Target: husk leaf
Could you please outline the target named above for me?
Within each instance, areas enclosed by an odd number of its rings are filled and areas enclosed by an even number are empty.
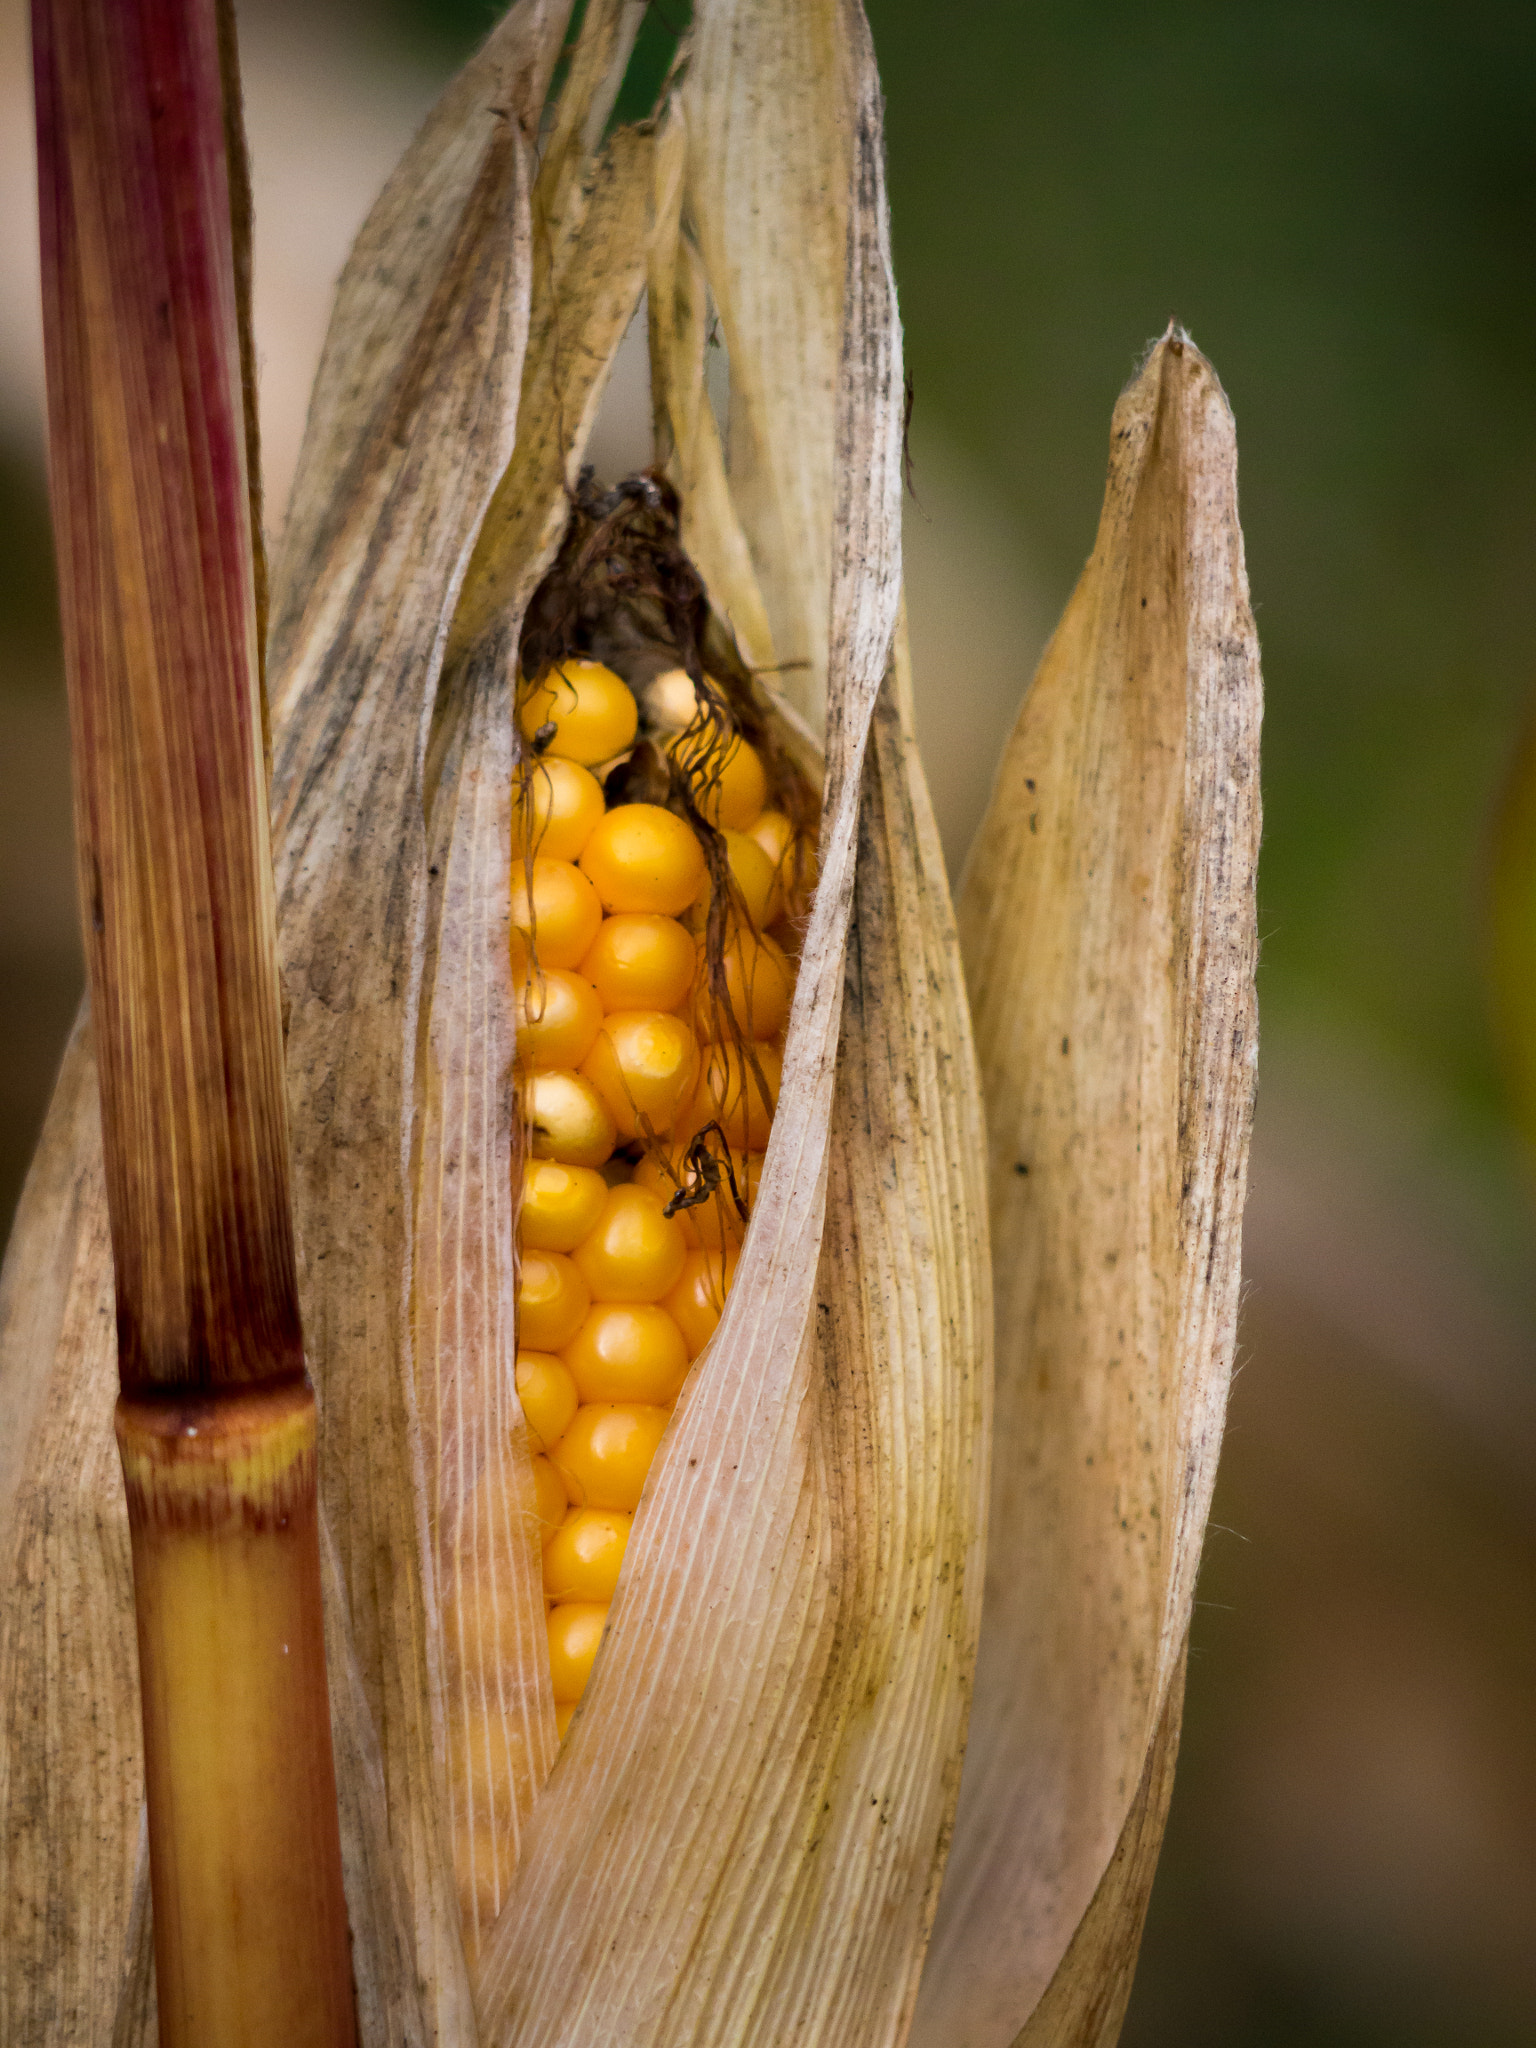
[[[484,1540],[444,1489],[445,1467],[481,1464],[505,1438],[506,1290],[482,1273],[487,1237],[508,1229],[506,1161],[499,1184],[466,1160],[459,1208],[427,1207],[429,1231],[417,1247],[417,1178],[454,1154],[423,1102],[447,1100],[460,1128],[485,1114],[505,1048],[499,1034],[444,1059],[441,1039],[484,1009],[494,1018],[506,947],[463,923],[464,866],[480,871],[478,785],[465,782],[461,817],[430,813],[426,756],[442,648],[476,533],[513,443],[529,313],[531,148],[564,17],[559,8],[518,8],[447,94],[376,204],[341,281],[285,540],[274,566],[271,666],[278,717],[274,780],[282,964],[290,1006],[289,1075],[296,1106],[294,1168],[311,1364],[321,1398],[321,1489],[345,1593],[345,1617],[382,1770],[383,1811],[410,1923],[405,1965],[382,2001],[408,2010],[420,1983],[427,2039],[470,2040],[473,2023],[455,1876],[447,1778],[453,1708],[486,1677],[479,1665],[445,1667],[436,1581],[438,1549]],[[477,1314],[455,1317],[448,1289],[412,1306],[446,1249],[460,1256]],[[443,922],[464,948],[456,1018],[447,1016],[428,966],[442,955]],[[482,1500],[490,1532],[518,1515],[503,1457]],[[442,891],[430,889],[431,854],[447,839],[453,855]],[[527,1699],[507,1700],[514,1723],[527,1727]],[[483,1336],[493,1341],[473,1364],[464,1355]]]
[[[1162,1830],[1194,1583],[1217,1458],[1234,1342],[1255,1053],[1253,880],[1258,838],[1259,667],[1237,516],[1233,420],[1212,368],[1184,337],[1170,330],[1116,408],[1104,510],[1094,552],[1025,700],[967,869],[960,914],[988,1117],[993,1242],[998,1248],[996,1449],[982,1655],[955,1844],[913,2040],[946,2048],[1107,2043],[1117,2036]]]
[[[100,1136],[99,1086],[86,1028],[77,1024],[20,1204],[0,1286],[0,1402],[8,1460],[0,1502],[0,1586],[0,1837],[5,1847],[0,1909],[0,2041],[106,2044],[121,1980],[142,1800],[142,1747],[126,1508],[110,1423],[118,1383],[113,1276]]]
[[[873,60],[858,0],[777,6],[758,0],[726,0],[699,9],[681,98],[690,136],[685,193],[691,236],[719,320],[730,362],[729,496],[748,543],[771,642],[786,665],[783,693],[819,732],[827,705],[831,582],[826,537],[834,504],[840,383],[846,372],[837,320],[826,317],[844,295],[851,207],[884,204],[869,187],[872,164],[859,129]]]
[[[708,392],[705,368],[712,310],[702,257],[682,218],[689,151],[686,112],[676,100],[657,153],[657,228],[647,286],[654,436],[658,459],[664,461],[682,499],[682,544],[703,577],[717,610],[730,626],[745,660],[761,674],[777,669],[773,640],[747,541],[733,504],[720,434]]]

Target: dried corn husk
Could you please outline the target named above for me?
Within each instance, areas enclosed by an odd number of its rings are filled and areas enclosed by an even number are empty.
[[[994,903],[970,895],[971,973],[988,1093],[1007,1451],[1040,1477],[1027,1502],[995,1485],[993,1568],[982,1603],[991,1394],[986,1142],[955,928],[914,746],[899,594],[900,346],[886,236],[878,89],[862,13],[844,0],[708,0],[657,122],[599,141],[641,8],[591,0],[550,137],[535,145],[566,9],[523,0],[446,96],[379,201],[342,280],[272,591],[274,807],[305,1328],[322,1407],[321,1476],[331,1552],[330,1677],[364,2042],[896,2043],[911,2023],[959,1788],[978,1628],[989,1632],[973,1742],[1014,1822],[1005,1844],[962,1816],[962,1844],[997,1896],[972,1930],[946,1910],[918,2021],[938,2041],[969,1974],[987,1984],[984,2040],[1011,2041],[1056,1972],[1034,2032],[1050,2042],[1110,2039],[1161,1823],[1187,1610],[1227,1367],[1251,1040],[1232,1045],[1251,971],[1251,792],[1227,762],[1251,745],[1256,686],[1219,392],[1201,359],[1168,343],[1128,400],[1101,547],[1028,703],[989,826]],[[528,1458],[512,1381],[514,1261],[507,960],[512,665],[522,607],[550,562],[614,350],[648,282],[659,448],[683,494],[685,540],[749,662],[783,669],[785,742],[819,772],[800,710],[826,738],[821,882],[804,951],[769,1161],[728,1311],[652,1470],[597,1672],[556,1761]],[[9,1832],[61,1758],[76,1767],[66,1809],[36,1828],[16,1900],[3,2039],[106,2040],[118,2005],[135,1849],[137,1715],[128,1652],[90,1688],[29,1620],[39,1601],[73,1599],[75,1640],[127,1645],[126,1542],[108,1455],[84,1420],[111,1373],[111,1336],[88,1322],[107,1285],[85,1045],[71,1053],[0,1295],[0,1400],[32,1426],[6,1550],[31,1591],[0,1614],[0,1679],[8,1705],[0,1817]],[[1105,1701],[1061,1785],[1017,1753],[1066,1756],[1061,1717],[1097,1704],[1103,1615],[1075,1624],[1081,1578],[1041,1562],[1073,1530],[1105,1586],[1122,1564],[1081,1483],[1084,1433],[1096,1421],[1127,1499],[1182,1502],[1150,1567],[1120,1575],[1139,1686]],[[1027,1280],[1078,1272],[1130,1221],[1137,1250],[1111,1284],[1153,1304],[1131,1371],[1156,1430],[1123,1430],[1107,1402],[1038,1406],[1040,1358],[1080,1358],[1112,1304]],[[1039,1180],[1020,1214],[1010,1152],[1045,1097],[1038,1050],[1063,1015],[1083,1046],[1033,1140],[1044,1154],[1086,1117],[1099,1143],[1100,1181]],[[1155,702],[1131,698],[1111,594],[1155,565]],[[1026,848],[1007,837],[1029,749],[1085,766]],[[704,336],[717,313],[731,354],[729,463],[704,390]],[[144,2040],[153,2012],[142,1899],[117,2037]],[[493,1745],[494,1812],[453,1766],[471,1740]],[[1032,1735],[990,1726],[1010,1682],[1042,1700]],[[1095,1027],[1097,991],[1121,1021],[1160,989],[1159,1032]],[[1216,731],[1209,652],[1224,632],[1233,738]],[[1092,834],[1145,841],[1128,875],[1092,860]],[[1116,1181],[1142,1124],[1164,1149]],[[1008,1915],[1046,1930],[1010,1959]]]
[[[1253,879],[1258,837],[1258,663],[1237,512],[1232,416],[1210,364],[1170,331],[1115,410],[1107,491],[1095,550],[1024,703],[967,869],[960,915],[988,1116],[992,1231],[998,1247],[997,1410],[988,1583],[973,1732],[951,1866],[915,2038],[932,2044],[1101,2043],[1118,2034],[1170,1788],[1194,1579],[1214,1476],[1235,1334],[1240,1233],[1255,1060]]]

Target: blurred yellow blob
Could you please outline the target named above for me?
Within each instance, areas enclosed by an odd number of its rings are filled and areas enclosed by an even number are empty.
[[[749,835],[771,860],[776,878],[765,924],[774,924],[786,916],[797,918],[806,915],[818,873],[815,847],[807,837],[797,837],[790,819],[782,812],[768,809],[749,827]]]
[[[647,687],[645,695],[648,718],[659,728],[670,731],[680,731],[689,725],[697,715],[699,706],[698,693],[692,680],[684,669],[677,668],[657,676]]]

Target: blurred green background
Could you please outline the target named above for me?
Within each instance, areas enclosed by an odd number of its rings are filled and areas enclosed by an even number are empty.
[[[1166,0],[1162,7],[868,0],[885,85],[896,256],[915,394],[916,491],[908,537],[917,668],[967,680],[971,715],[923,722],[950,857],[962,857],[1008,717],[1094,536],[1110,410],[1144,343],[1177,316],[1219,368],[1238,419],[1243,515],[1268,688],[1262,913],[1265,1046],[1241,1372],[1196,1627],[1184,1758],[1126,2041],[1134,2048],[1499,2048],[1536,2039],[1536,1230],[1487,1018],[1484,909],[1491,821],[1536,689],[1536,9],[1527,4]],[[0,746],[0,1226],[9,1213],[76,991],[63,741],[29,304],[22,7],[4,0],[0,118]],[[370,195],[441,79],[491,19],[481,0],[316,0],[305,6],[243,4],[258,206],[257,288],[267,292],[262,393],[275,475],[290,461],[328,282]],[[670,0],[647,30],[653,67],[685,8]]]

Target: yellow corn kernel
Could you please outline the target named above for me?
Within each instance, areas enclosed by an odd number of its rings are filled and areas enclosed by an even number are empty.
[[[527,1248],[570,1253],[594,1228],[602,1212],[608,1188],[601,1174],[591,1168],[534,1160],[525,1165],[519,1222],[520,1242]]]
[[[693,1094],[699,1075],[699,1049],[690,1025],[676,1015],[655,1011],[609,1012],[580,1070],[597,1091],[620,1134],[629,1139],[671,1131],[678,1114]]]
[[[675,1010],[685,999],[695,974],[696,948],[692,936],[672,917],[651,913],[622,913],[605,918],[591,949],[581,963],[581,973],[594,986],[605,1011]]]
[[[631,1513],[638,1506],[645,1479],[670,1417],[667,1409],[656,1405],[589,1403],[579,1408],[572,1423],[550,1454],[573,1505],[611,1508]]]
[[[681,1330],[667,1310],[652,1303],[597,1303],[562,1353],[568,1376],[579,1402],[610,1402],[667,1405],[676,1399],[688,1371],[689,1357]]]
[[[567,861],[537,858],[530,864],[514,861],[511,878],[511,925],[531,941],[540,968],[576,968],[596,938],[602,919],[602,905],[589,879],[579,867]]]
[[[531,1133],[531,1149],[533,1158],[592,1168],[603,1165],[613,1151],[617,1133],[611,1115],[589,1080],[565,1069],[547,1069],[528,1074],[523,1083],[523,1103]]]
[[[631,1515],[613,1510],[585,1508],[570,1510],[543,1554],[543,1576],[545,1596],[555,1601],[584,1601],[606,1603],[613,1597],[632,1523]]]
[[[689,777],[699,811],[715,827],[742,830],[750,826],[762,812],[767,796],[767,776],[760,756],[751,744],[738,736],[730,742],[722,753],[712,732],[682,734],[670,744],[670,752]]]
[[[558,758],[541,758],[532,764],[514,809],[512,843],[516,853],[575,862],[605,810],[603,787],[588,770],[574,761]]]
[[[517,982],[514,996],[518,1057],[533,1067],[568,1068],[578,1067],[594,1043],[603,1020],[603,1007],[596,990],[585,978],[567,969],[533,970]]]
[[[639,803],[622,805],[606,813],[590,837],[581,857],[580,872],[594,887],[603,910],[610,912],[642,912],[676,915],[696,899],[705,876],[705,858],[688,824],[658,805]],[[586,946],[597,936],[595,925]]]
[[[750,835],[733,830],[722,833],[732,881],[730,915],[735,920],[744,913],[755,928],[773,921],[776,905],[775,874],[772,862]],[[702,933],[713,894],[712,880],[707,875],[688,914],[689,925],[698,933]]]
[[[606,1604],[591,1602],[570,1602],[555,1607],[549,1615],[547,1624],[554,1695],[557,1703],[574,1705],[580,1698],[589,1677],[604,1631],[608,1610]]]
[[[633,745],[638,727],[638,703],[623,681],[610,669],[594,661],[572,657],[551,670],[526,692],[519,709],[519,722],[524,738],[534,745],[546,724],[555,727],[540,752],[588,766],[608,761]]]
[[[668,731],[680,732],[691,723],[698,714],[699,698],[694,682],[684,669],[678,668],[659,674],[645,688],[645,699],[647,715],[653,726]]]
[[[689,1252],[679,1281],[665,1299],[664,1307],[681,1332],[690,1361],[697,1359],[717,1329],[739,1257],[734,1248],[726,1251],[698,1249]]]
[[[518,1293],[518,1325],[520,1345],[530,1350],[556,1352],[574,1336],[592,1306],[588,1286],[580,1270],[569,1257],[558,1253],[526,1250],[522,1257]]]
[[[677,1222],[664,1216],[662,1203],[648,1190],[629,1183],[610,1188],[599,1223],[571,1256],[586,1288],[596,1303],[643,1303],[659,1301],[675,1283],[686,1255],[686,1243]]]
[[[560,1358],[546,1352],[519,1349],[516,1358],[515,1383],[524,1418],[536,1451],[545,1452],[564,1433],[574,1416],[579,1403],[578,1388],[567,1365]]]
[[[691,1104],[676,1126],[677,1140],[684,1142],[712,1121],[717,1122],[732,1149],[759,1151],[766,1149],[782,1071],[782,1056],[774,1045],[756,1041],[743,1050],[732,1043],[710,1045]]]
[[[726,1179],[698,1205],[667,1218],[664,1205],[699,1176],[685,1158],[688,1140],[710,1123],[715,1154],[728,1145],[736,1186],[750,1209],[780,1081],[779,1038],[791,1007],[794,967],[763,928],[787,908],[783,871],[798,842],[784,813],[763,811],[767,779],[758,753],[739,737],[714,759],[697,734],[672,750],[695,775],[700,811],[722,830],[733,886],[722,965],[727,1016],[717,1010],[702,967],[710,894],[705,855],[688,824],[660,805],[636,803],[603,810],[603,791],[585,765],[610,759],[633,739],[632,698],[618,679],[595,663],[569,663],[519,708],[525,735],[553,724],[518,801],[513,903],[520,1092],[531,1135],[520,1216],[518,1391],[532,1442],[558,1730],[563,1738],[597,1652],[634,1512],[688,1369],[716,1331],[746,1226]],[[681,672],[646,686],[647,718],[665,730],[664,699],[685,723],[697,707],[693,686]],[[674,1144],[670,1157],[653,1148],[627,1181],[614,1145],[638,1138]]]
[[[795,836],[793,824],[785,813],[771,808],[763,811],[748,829],[748,835],[756,841],[777,869],[791,847]]]
[[[730,1016],[717,1004],[705,973],[699,975],[691,1012],[697,1036],[702,1040],[731,1037],[733,1021],[736,1035],[763,1040],[775,1038],[787,1023],[793,991],[794,975],[780,946],[760,933],[737,926],[727,935],[722,961]]]
[[[791,820],[782,812],[770,810],[762,813],[749,829],[749,835],[761,848],[773,864],[775,873],[774,891],[765,923],[776,924],[784,917],[798,918],[806,915],[818,872],[815,849],[810,840],[802,837],[798,841]]]

